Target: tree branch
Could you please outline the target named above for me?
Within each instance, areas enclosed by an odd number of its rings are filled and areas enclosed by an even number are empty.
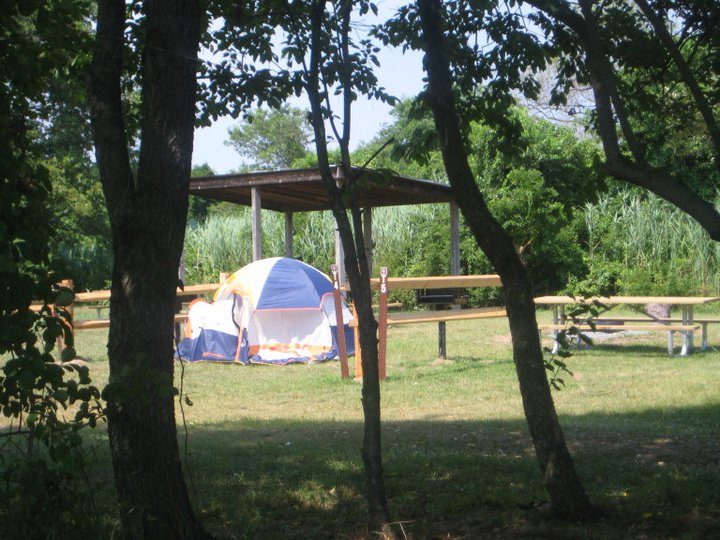
[[[601,42],[601,30],[591,11],[593,3],[588,0],[578,0],[583,16],[574,11],[566,0],[525,0],[530,4],[550,15],[573,31],[584,48],[590,72],[598,119],[598,130],[606,158],[604,169],[609,175],[632,184],[645,188],[678,207],[696,220],[706,230],[713,240],[720,241],[720,216],[712,204],[701,197],[686,184],[674,177],[649,166],[644,159],[645,152],[637,140],[631,127],[624,103],[616,84],[614,71]],[[635,162],[630,161],[623,155],[618,137],[616,119],[620,125]]]
[[[608,106],[608,102],[611,102],[627,144],[635,159],[639,163],[645,165],[646,163],[644,150],[638,141],[630,124],[624,104],[624,100],[618,91],[615,73],[606,54],[600,38],[602,31],[592,11],[592,3],[588,0],[580,0],[579,4],[585,21],[586,31],[586,50],[593,77],[593,88],[596,98],[603,107],[602,116],[605,122],[612,122],[612,111]],[[612,132],[613,144],[613,151],[616,151],[617,143],[616,131],[613,126]],[[610,138],[610,131],[606,127],[605,134]]]
[[[672,58],[685,84],[690,92],[707,127],[711,139],[716,160],[716,164],[720,169],[720,129],[706,98],[689,66],[664,23],[663,19],[655,12],[645,0],[635,0],[635,2],[652,26],[659,39]]]
[[[88,90],[92,129],[94,133],[96,155],[101,178],[108,180],[102,182],[111,222],[117,224],[121,215],[129,205],[128,197],[134,186],[135,181],[130,165],[125,124],[122,112],[121,86],[122,60],[124,43],[125,17],[125,3],[121,0],[98,0],[98,20],[94,53],[90,71]]]

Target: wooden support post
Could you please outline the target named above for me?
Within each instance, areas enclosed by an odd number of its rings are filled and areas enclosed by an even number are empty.
[[[343,379],[349,377],[349,371],[347,359],[347,351],[345,339],[344,324],[344,319],[342,311],[342,304],[339,280],[338,277],[338,269],[336,265],[332,265],[331,270],[333,282],[333,292],[336,317],[337,331],[337,338],[341,367],[341,375]]]
[[[355,323],[353,327],[354,332],[355,358],[355,370],[354,381],[361,381],[363,377],[362,360],[362,351],[359,334],[359,326],[357,323],[357,312],[353,303],[352,310]]]
[[[373,252],[372,245],[373,247],[372,232],[372,207],[367,207],[363,209],[363,230],[364,246],[366,258],[367,261],[369,274],[372,275],[373,267]]]
[[[438,321],[438,358],[445,360],[447,356],[446,347],[446,321]]]
[[[338,276],[338,282],[340,287],[343,287],[345,284],[345,275],[344,252],[338,228],[335,231],[335,265],[337,266]]]
[[[451,275],[460,275],[460,243],[459,220],[459,210],[458,205],[454,202],[450,202],[450,224],[451,248],[450,271]]]
[[[252,187],[251,190],[251,202],[252,224],[253,259],[255,261],[262,259],[262,236],[261,213],[261,195],[260,188]]]
[[[285,257],[292,258],[293,256],[293,212],[285,212]]]
[[[381,267],[380,272],[380,285],[379,308],[379,322],[378,320],[379,330],[378,357],[378,375],[380,380],[385,380],[387,377],[386,360],[387,330],[387,316],[388,312],[387,301],[387,294],[388,290],[387,283],[388,271],[387,267]]]
[[[460,275],[460,243],[459,220],[459,206],[454,202],[450,202],[450,234],[451,238],[450,255],[450,275]],[[443,323],[442,337],[439,332],[439,339],[443,339],[443,347],[444,345],[445,336],[444,332],[445,330]],[[451,305],[451,309],[459,309],[462,307],[458,304]],[[444,351],[441,358],[445,359]]]

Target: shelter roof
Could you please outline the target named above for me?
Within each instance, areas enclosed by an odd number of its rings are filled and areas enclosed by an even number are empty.
[[[192,178],[190,184],[190,194],[250,206],[252,188],[260,188],[263,208],[284,212],[296,212],[326,210],[330,209],[330,202],[318,168],[301,169],[218,175]],[[454,201],[451,186],[430,181],[397,175],[381,171],[353,167],[351,171],[359,177],[356,190],[359,207],[364,208],[384,206],[410,205]],[[334,166],[333,171],[336,182],[343,180]]]

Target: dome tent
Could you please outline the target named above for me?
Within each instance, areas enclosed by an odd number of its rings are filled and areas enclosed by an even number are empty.
[[[190,361],[203,360],[281,365],[291,363],[307,363],[333,359],[337,354],[337,326],[332,283],[327,276],[310,265],[294,259],[280,257],[260,260],[247,265],[231,275],[216,292],[212,303],[197,299],[190,306],[185,337],[178,346],[177,356]],[[348,326],[352,317],[343,300],[343,318],[348,354],[353,354],[352,329]]]

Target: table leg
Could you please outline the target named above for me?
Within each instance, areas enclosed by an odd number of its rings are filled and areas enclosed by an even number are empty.
[[[446,321],[438,321],[438,358],[445,360],[447,356],[446,351]]]
[[[682,356],[686,356],[691,353],[693,346],[693,330],[682,331],[683,337],[683,342],[680,354]],[[693,305],[688,305],[686,306],[682,306],[682,324],[692,326],[693,322]]]
[[[552,321],[555,326],[560,324],[564,324],[565,318],[564,305],[553,305],[552,308],[553,312]],[[552,352],[554,354],[558,353],[559,348],[559,344],[557,338],[560,330],[554,329],[552,333],[553,339],[554,340]]]

